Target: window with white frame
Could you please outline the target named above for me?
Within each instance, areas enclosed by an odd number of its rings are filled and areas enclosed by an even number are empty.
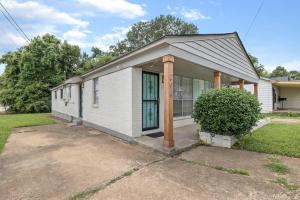
[[[94,78],[93,81],[93,104],[98,104],[99,102],[99,78],[97,77],[98,78]]]
[[[72,85],[68,86],[68,96],[70,100],[71,98],[71,86]]]
[[[60,98],[63,99],[63,89],[60,89]]]
[[[174,77],[173,96],[173,116],[175,117],[190,116],[192,115],[193,107],[193,79],[191,78],[184,77],[175,75]]]

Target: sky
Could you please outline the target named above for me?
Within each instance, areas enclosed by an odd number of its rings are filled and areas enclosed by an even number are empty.
[[[126,33],[134,23],[141,21],[146,21],[162,14],[171,14],[184,20],[193,23],[198,26],[200,33],[209,33],[238,32],[247,51],[258,58],[268,71],[273,70],[276,66],[281,65],[285,67],[289,70],[300,70],[300,1],[294,0],[183,0],[81,0],[0,0],[24,31],[30,38],[47,33],[51,33],[61,39],[80,46],[83,51],[89,52],[91,47],[95,46],[105,51],[112,44],[124,39]],[[26,43],[24,37],[13,28],[0,12],[0,56],[7,52],[15,50]],[[0,74],[3,73],[5,65],[0,65]],[[262,6],[259,12],[257,12],[261,4]]]

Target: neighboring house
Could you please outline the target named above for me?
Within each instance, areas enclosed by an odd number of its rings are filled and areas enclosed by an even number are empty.
[[[5,107],[0,104],[0,113],[5,113],[6,111]]]
[[[290,80],[286,77],[280,77],[269,79],[260,77],[262,78],[259,80],[258,89],[258,99],[261,104],[262,112],[265,113],[276,111],[287,111],[294,112],[292,111],[299,112],[300,110],[300,81],[296,80]],[[253,84],[244,86],[247,90],[253,92]]]
[[[128,140],[151,133],[164,132],[164,146],[169,147],[174,147],[173,128],[195,123],[191,117],[194,102],[200,94],[205,92],[212,87],[219,88],[223,86],[240,85],[240,88],[244,88],[244,84],[254,84],[254,90],[257,95],[257,85],[259,78],[236,32],[225,34],[205,34],[174,36],[166,36],[145,46],[135,50],[116,59],[79,77],[74,77],[68,80],[63,84],[52,89],[52,115],[74,121],[82,121],[83,125],[95,128],[118,137]]]

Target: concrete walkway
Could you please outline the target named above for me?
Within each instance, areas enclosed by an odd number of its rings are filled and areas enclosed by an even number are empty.
[[[3,152],[0,156],[0,199],[6,200],[15,199],[67,199],[71,197],[91,199],[126,199],[130,200],[151,199],[176,199],[180,200],[187,199],[260,199],[300,199],[300,189],[291,191],[284,186],[271,182],[278,177],[285,177],[289,184],[300,184],[300,159],[284,157],[279,157],[280,161],[289,167],[290,173],[286,175],[279,175],[263,167],[268,161],[270,155],[251,152],[210,147],[200,146],[175,157],[167,157],[137,145],[127,144],[100,132],[82,127],[67,127],[64,123],[46,126],[32,127],[16,129],[9,139]],[[225,169],[241,169],[248,172],[249,176],[242,175],[237,173],[232,173]]]
[[[273,121],[272,122],[284,123],[293,124],[300,124],[300,119],[296,119],[284,118],[275,118],[271,120]]]
[[[194,123],[193,125],[189,125],[181,127],[175,128],[174,127],[173,134],[175,145],[175,147],[170,149],[171,148],[165,148],[163,144],[163,140],[164,138],[163,136],[155,138],[150,137],[146,135],[141,137],[136,138],[135,141],[141,145],[154,149],[167,155],[175,154],[183,151],[197,145],[199,143],[199,139],[197,127]]]

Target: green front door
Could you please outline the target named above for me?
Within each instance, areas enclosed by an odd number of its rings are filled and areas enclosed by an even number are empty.
[[[144,130],[155,129],[159,127],[159,78],[158,74],[147,72],[143,72],[142,89],[142,129]]]

